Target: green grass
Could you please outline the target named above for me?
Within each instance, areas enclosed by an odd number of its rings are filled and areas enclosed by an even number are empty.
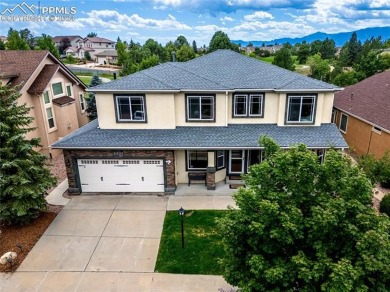
[[[270,56],[268,57],[260,57],[259,59],[265,62],[273,64],[272,63],[274,59],[274,56]]]
[[[92,76],[77,76],[87,85],[89,85],[92,79]]]
[[[156,272],[190,274],[221,275],[223,270],[219,262],[224,254],[222,243],[222,237],[219,232],[216,222],[216,218],[221,218],[227,211],[204,210],[198,211],[187,211],[184,216],[185,244],[184,250],[181,246],[181,230],[180,217],[177,211],[169,211],[166,213],[159,251],[156,266]]]
[[[87,72],[73,72],[78,76],[91,76],[91,77],[97,73]],[[113,74],[107,73],[99,73],[97,74],[101,77],[104,77],[109,79],[112,80],[114,79]],[[121,78],[120,77],[118,71],[117,74],[117,79]]]

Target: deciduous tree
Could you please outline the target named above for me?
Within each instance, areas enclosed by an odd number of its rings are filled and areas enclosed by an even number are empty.
[[[387,291],[390,286],[390,217],[377,214],[373,209],[371,184],[360,169],[351,165],[350,160],[337,151],[329,149],[323,164],[319,164],[317,155],[302,145],[287,151],[279,149],[270,139],[262,137],[261,142],[266,147],[267,159],[258,165],[252,166],[249,173],[244,178],[246,188],[240,188],[233,196],[239,209],[230,211],[220,223],[226,254],[222,262],[225,270],[224,277],[229,283],[246,291]]]
[[[55,45],[51,36],[44,34],[42,34],[42,36],[38,38],[37,42],[37,46],[36,49],[43,50],[49,50],[56,58],[60,58],[60,55],[58,50]]]
[[[273,64],[280,67],[287,69],[291,71],[294,71],[295,69],[294,61],[292,57],[290,49],[287,48],[287,47],[283,47],[275,53],[275,57],[272,63]]]
[[[20,36],[19,32],[11,28],[10,28],[8,32],[7,42],[5,44],[6,49],[11,50],[29,50],[30,48],[27,42]]]

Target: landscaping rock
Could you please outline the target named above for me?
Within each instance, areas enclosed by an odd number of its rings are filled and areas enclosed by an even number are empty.
[[[17,257],[17,253],[15,252],[8,252],[4,254],[3,254],[0,259],[0,264],[4,265],[8,263],[12,263],[16,258]]]

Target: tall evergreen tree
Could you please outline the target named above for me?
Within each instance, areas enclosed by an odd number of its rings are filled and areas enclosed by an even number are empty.
[[[198,52],[197,45],[196,41],[194,40],[193,39],[192,46],[194,53],[197,53]]]
[[[273,64],[280,67],[287,69],[291,71],[294,71],[295,69],[294,61],[292,57],[290,49],[286,48],[288,47],[283,47],[275,53],[275,57],[273,62],[271,63]]]
[[[86,111],[88,115],[89,120],[91,121],[97,118],[98,117],[97,112],[96,101],[95,94],[91,92],[88,97],[87,100],[87,107]],[[97,75],[93,75],[89,87],[93,87],[103,83],[102,82],[102,81],[98,75],[96,74]]]
[[[18,105],[17,102],[20,95],[19,91],[14,87],[0,85],[0,153],[0,221],[18,224],[25,224],[36,218],[42,210],[45,210],[46,206],[45,194],[48,188],[54,185],[56,180],[45,165],[46,157],[34,150],[39,146],[40,140],[37,138],[27,139],[26,134],[34,129],[30,127],[33,118],[29,114],[30,109],[25,105]]]

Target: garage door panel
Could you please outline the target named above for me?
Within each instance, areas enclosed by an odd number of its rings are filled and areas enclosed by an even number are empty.
[[[164,192],[164,176],[163,161],[150,159],[151,160],[129,160],[107,159],[102,160],[96,159],[78,159],[79,174],[82,190],[82,192]]]

